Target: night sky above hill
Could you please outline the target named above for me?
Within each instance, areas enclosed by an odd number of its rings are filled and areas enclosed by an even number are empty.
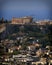
[[[4,17],[4,19],[11,20],[13,16],[14,17],[18,17],[31,16],[35,18],[37,20],[44,20],[45,19],[52,20],[52,0],[0,0],[0,18]]]

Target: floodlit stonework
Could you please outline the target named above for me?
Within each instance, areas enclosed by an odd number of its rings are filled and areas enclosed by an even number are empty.
[[[12,24],[23,24],[32,22],[32,17],[28,17],[18,18],[14,18],[13,16],[12,20]]]

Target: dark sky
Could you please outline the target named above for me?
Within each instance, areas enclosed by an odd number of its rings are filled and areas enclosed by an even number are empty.
[[[14,17],[17,17],[30,16],[34,17],[36,20],[41,20],[45,19],[52,20],[52,0],[0,0],[0,18],[4,17],[4,19],[6,19],[11,20],[13,16]]]

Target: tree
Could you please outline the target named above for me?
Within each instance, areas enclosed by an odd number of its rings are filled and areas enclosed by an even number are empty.
[[[52,25],[51,25],[48,27],[49,31],[48,38],[49,36],[50,47],[52,44]]]

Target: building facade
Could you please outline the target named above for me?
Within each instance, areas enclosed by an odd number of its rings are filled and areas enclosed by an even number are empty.
[[[32,17],[28,17],[18,18],[14,18],[13,16],[12,20],[12,24],[27,24],[31,22],[32,22]]]

